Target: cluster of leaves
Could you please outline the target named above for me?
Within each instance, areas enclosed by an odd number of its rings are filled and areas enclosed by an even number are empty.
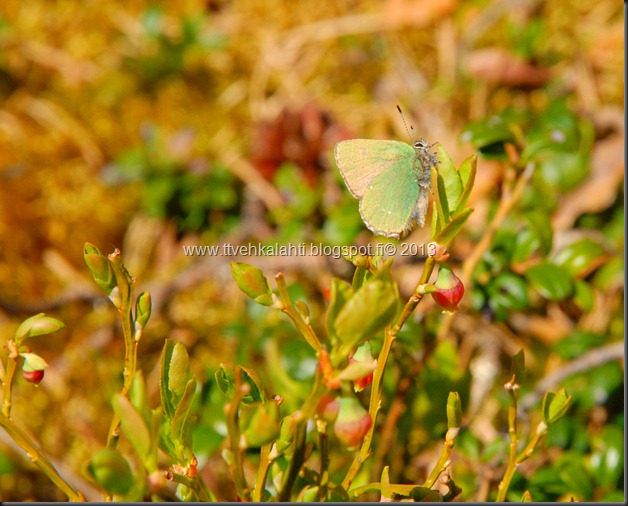
[[[546,109],[536,114],[529,110],[521,111],[509,109],[486,120],[472,124],[463,134],[485,157],[506,161],[508,157],[504,146],[515,146],[520,151],[517,162],[518,170],[533,169],[531,184],[525,189],[520,202],[496,233],[490,249],[484,256],[474,275],[478,289],[474,294],[474,304],[477,309],[487,309],[496,320],[503,321],[510,310],[527,310],[535,306],[533,292],[545,301],[555,301],[570,306],[581,313],[591,311],[593,303],[593,287],[602,289],[609,276],[617,276],[624,266],[615,262],[598,273],[591,284],[587,279],[593,272],[610,258],[618,253],[614,244],[603,237],[583,236],[558,248],[553,247],[554,232],[549,217],[559,204],[558,195],[564,194],[584,181],[590,171],[590,159],[594,136],[592,125],[569,110],[563,101],[557,101]],[[616,224],[612,223],[606,227],[610,233]]]

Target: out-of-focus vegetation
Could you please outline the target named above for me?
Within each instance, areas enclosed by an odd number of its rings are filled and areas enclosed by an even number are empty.
[[[222,361],[256,369],[267,392],[286,398],[285,412],[295,411],[309,390],[317,363],[315,355],[284,316],[245,299],[231,277],[230,261],[245,261],[261,267],[267,276],[283,270],[292,300],[307,300],[313,326],[323,330],[332,276],[350,279],[353,269],[346,260],[321,257],[208,257],[183,255],[183,245],[321,243],[327,245],[365,244],[372,240],[332,161],[333,144],[345,138],[408,139],[394,105],[400,104],[416,135],[445,146],[457,165],[474,152],[480,156],[471,205],[475,210],[461,235],[448,247],[468,290],[460,310],[451,318],[426,299],[398,336],[383,386],[383,401],[371,457],[355,481],[364,484],[378,480],[388,465],[391,483],[423,483],[437,459],[447,427],[445,408],[450,390],[461,392],[464,423],[452,457],[451,474],[466,501],[493,500],[508,457],[507,392],[510,357],[525,349],[527,372],[520,399],[520,427],[532,431],[541,419],[542,394],[564,388],[574,397],[568,414],[554,425],[542,447],[516,470],[507,499],[519,501],[526,489],[534,500],[623,501],[624,443],[623,366],[624,215],[623,174],[624,35],[622,6],[613,0],[540,2],[392,0],[383,1],[208,1],[153,2],[4,0],[0,9],[0,344],[4,345],[24,318],[43,311],[66,323],[66,329],[31,343],[50,365],[40,386],[15,379],[12,414],[33,435],[61,475],[93,501],[103,496],[87,478],[86,462],[106,444],[114,398],[122,386],[124,344],[116,312],[93,283],[81,256],[86,241],[108,253],[119,246],[140,290],[151,290],[154,312],[139,344],[139,368],[143,370],[152,407],[159,403],[160,356],[166,337],[186,346],[199,391],[191,410],[195,422],[192,437],[199,475],[219,500],[235,499],[233,480],[220,452],[227,447],[223,397],[214,377]],[[66,497],[0,431],[0,500],[62,500]],[[398,257],[392,269],[403,297],[411,295],[423,259]],[[354,455],[348,451],[331,460],[330,477],[343,476]],[[428,225],[405,242],[428,243]],[[133,456],[132,443],[122,435],[119,452]],[[244,471],[251,480],[257,468],[253,456]],[[525,177],[528,161],[535,169]]]

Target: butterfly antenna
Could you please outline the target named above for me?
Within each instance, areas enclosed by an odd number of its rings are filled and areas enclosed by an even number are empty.
[[[397,109],[402,119],[404,126],[409,137],[411,141],[411,144],[414,145],[414,139],[412,133],[413,129],[412,125],[409,129],[405,119],[405,118],[401,109],[399,105],[396,105]]]

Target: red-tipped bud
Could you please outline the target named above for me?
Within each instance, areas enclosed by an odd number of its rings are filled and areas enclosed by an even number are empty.
[[[334,426],[334,432],[342,444],[350,448],[355,448],[361,444],[372,425],[372,420],[370,415],[362,406],[356,398],[352,397],[348,397],[339,399],[339,410],[338,417]]]
[[[362,344],[350,358],[349,361],[350,364],[354,363],[368,365],[370,372],[367,374],[358,378],[354,379],[354,390],[358,392],[362,391],[372,383],[373,377],[373,369],[375,368],[376,362],[372,355],[372,350],[369,342],[367,341]]]
[[[454,274],[449,266],[442,264],[439,270],[438,276],[434,285],[436,290],[430,294],[434,299],[443,309],[443,311],[451,314],[458,309],[458,305],[464,294],[464,286],[461,280]]]
[[[333,422],[337,417],[339,409],[339,404],[336,398],[332,397],[326,393],[324,393],[321,398],[317,406],[316,412],[320,418],[328,422]]]
[[[44,370],[31,370],[33,371],[22,370],[22,374],[25,380],[31,383],[38,384],[41,382],[44,376]]]

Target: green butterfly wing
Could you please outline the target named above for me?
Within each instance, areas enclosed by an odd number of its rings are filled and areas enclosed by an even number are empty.
[[[365,188],[364,195],[360,202],[359,210],[365,224],[375,234],[400,239],[406,236],[414,227],[418,223],[423,225],[425,214],[421,214],[417,205],[428,198],[427,192],[417,184],[417,173],[413,166],[414,158],[404,158],[395,162],[373,179],[369,185]]]
[[[367,188],[376,178],[394,167],[412,167],[413,160],[416,156],[415,151],[410,145],[396,141],[360,139],[340,141],[335,148],[335,159],[346,185],[353,196],[359,199],[363,197]],[[416,186],[416,177],[415,179],[413,185]]]

